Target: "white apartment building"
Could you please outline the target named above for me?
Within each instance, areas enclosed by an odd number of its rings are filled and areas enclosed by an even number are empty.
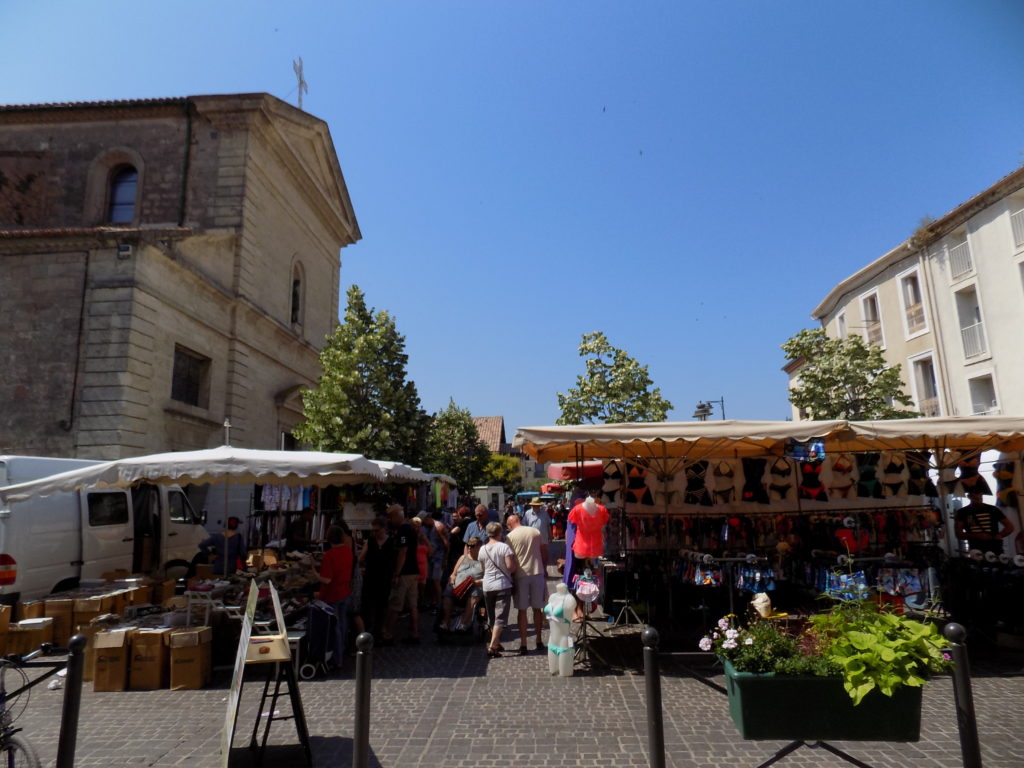
[[[831,337],[859,333],[881,346],[889,364],[901,364],[906,391],[913,397],[917,410],[930,417],[981,414],[1024,414],[1024,168],[1020,168],[936,221],[922,227],[915,235],[835,286],[812,313]],[[798,376],[799,365],[785,368],[792,379]]]

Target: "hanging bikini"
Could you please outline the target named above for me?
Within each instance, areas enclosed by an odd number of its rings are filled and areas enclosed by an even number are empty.
[[[885,497],[895,497],[904,496],[904,474],[906,467],[906,460],[900,452],[888,452],[882,456],[880,463],[882,467],[883,478],[882,483]]]
[[[977,455],[971,458],[961,460],[958,464],[959,474],[959,478],[964,495],[979,493],[986,495],[992,495],[991,488],[983,476],[979,474],[980,460],[980,456]]]
[[[629,464],[627,472],[627,484],[625,492],[625,497],[628,502],[649,506],[653,506],[654,502],[653,497],[646,483],[647,470],[640,466],[633,464]]]
[[[908,475],[907,486],[907,495],[925,496],[931,498],[937,498],[938,492],[936,487],[929,474],[930,460],[930,451],[921,451],[917,452],[909,452],[905,454]]]
[[[829,501],[825,486],[821,482],[820,476],[823,464],[821,460],[801,462],[799,466],[801,479],[799,487],[799,499],[822,501]]]
[[[880,457],[880,453],[865,453],[857,455],[856,460],[858,473],[857,494],[859,498],[874,498],[879,499],[883,498],[883,491],[881,483],[877,477],[877,465]]]
[[[733,501],[735,490],[735,471],[733,465],[729,462],[724,460],[717,463],[712,471],[714,482],[714,501],[716,504],[729,503]]]
[[[857,485],[854,473],[855,466],[852,458],[847,454],[839,454],[833,458],[830,469],[832,482],[827,488],[833,498],[852,498],[856,496]]]
[[[777,457],[769,467],[769,480],[768,489],[770,499],[774,501],[788,501],[790,492],[793,487],[792,477],[793,473],[793,468],[789,460],[783,457]]]
[[[602,493],[606,500],[612,503],[617,502],[617,497],[622,488],[622,473],[617,462],[611,461],[604,467],[604,480],[602,488]]]
[[[742,458],[744,482],[741,492],[742,501],[768,504],[770,501],[764,480],[765,468],[767,464],[767,459],[761,458]]]
[[[1019,508],[1019,498],[1014,484],[1016,461],[1011,460],[998,462],[993,465],[993,476],[997,482],[996,497],[998,506]]]
[[[693,504],[703,506],[712,506],[713,502],[711,495],[706,485],[706,475],[709,463],[705,461],[698,461],[688,465],[685,469],[686,486],[684,496],[684,504]]]

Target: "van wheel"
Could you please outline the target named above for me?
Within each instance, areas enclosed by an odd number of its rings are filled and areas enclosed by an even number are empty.
[[[58,593],[73,590],[78,588],[80,582],[78,578],[68,578],[58,583],[50,593]]]
[[[190,564],[184,561],[172,561],[164,565],[164,576],[168,579],[180,579],[185,578],[189,575],[190,569]]]

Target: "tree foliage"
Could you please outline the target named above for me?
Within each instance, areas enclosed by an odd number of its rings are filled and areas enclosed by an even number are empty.
[[[580,356],[585,358],[586,373],[577,377],[576,385],[566,393],[557,393],[560,415],[557,424],[645,422],[664,421],[672,405],[653,384],[646,365],[641,365],[623,350],[613,347],[602,332],[583,334],[579,350]]]
[[[303,391],[304,419],[293,431],[298,440],[319,450],[360,453],[372,459],[397,461],[417,466],[421,463],[428,419],[421,409],[415,383],[406,379],[407,356],[404,351],[405,339],[397,330],[394,320],[386,311],[367,308],[363,292],[354,284],[347,290],[348,301],[343,321],[330,335],[320,357],[323,370],[317,388]]]
[[[470,493],[473,487],[482,484],[491,454],[487,446],[480,438],[478,430],[468,410],[460,408],[451,400],[447,408],[433,415],[428,432],[425,449],[424,469],[429,472],[446,474],[455,479],[460,490],[464,493]]]
[[[516,457],[505,454],[491,453],[484,472],[483,485],[502,486],[505,492],[510,494],[518,490],[522,480],[520,461]]]
[[[877,420],[916,417],[918,412],[899,409],[896,404],[907,406],[914,402],[903,390],[899,364],[887,366],[880,347],[855,334],[843,339],[828,337],[823,329],[804,329],[785,342],[781,347],[789,361],[801,361],[796,380],[789,393],[790,402],[811,419]]]

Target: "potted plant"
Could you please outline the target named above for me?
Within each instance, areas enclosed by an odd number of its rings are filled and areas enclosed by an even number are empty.
[[[917,741],[920,732],[921,688],[929,676],[950,667],[945,641],[934,626],[906,618],[866,600],[837,603],[829,612],[812,617],[801,631],[791,634],[771,620],[756,620],[744,629],[723,618],[715,629],[700,641],[701,650],[714,651],[724,662],[731,716],[745,739]]]

